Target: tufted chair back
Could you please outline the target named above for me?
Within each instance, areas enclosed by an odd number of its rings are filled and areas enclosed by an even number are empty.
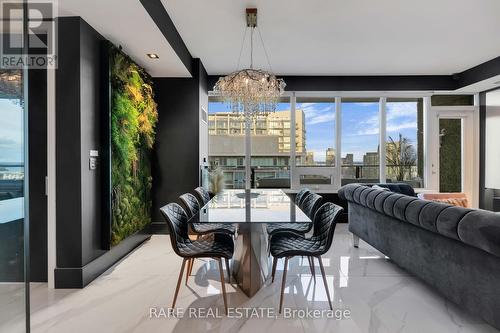
[[[160,209],[161,212],[167,223],[167,228],[169,232],[172,246],[175,252],[180,255],[179,247],[184,243],[189,242],[188,233],[188,223],[187,225],[188,218],[186,213],[180,205],[176,203],[170,203]]]
[[[195,215],[199,212],[200,208],[199,202],[198,201],[194,195],[189,193],[186,193],[182,195],[178,198],[181,200],[189,219]]]
[[[306,196],[310,193],[310,190],[306,188],[302,189],[297,193],[297,194],[295,198],[295,204],[300,206],[301,202],[305,197]]]
[[[312,220],[313,220],[315,214],[322,202],[322,197],[319,195],[312,192],[305,196],[305,197],[302,201],[300,206],[299,206],[306,215]]]
[[[317,211],[314,217],[313,224],[314,225],[313,238],[320,242],[320,247],[323,254],[327,252],[331,246],[337,221],[339,216],[343,210],[343,208],[330,202],[327,202],[320,207]]]
[[[194,190],[197,196],[200,201],[200,207],[201,207],[207,204],[210,200],[210,196],[209,192],[202,187],[198,187]]]

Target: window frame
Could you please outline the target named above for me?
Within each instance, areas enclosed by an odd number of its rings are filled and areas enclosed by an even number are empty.
[[[423,159],[424,171],[422,176],[424,185],[424,188],[415,190],[422,190],[430,188],[429,176],[432,160],[429,156],[430,133],[429,129],[436,120],[429,117],[429,112],[431,107],[430,98],[436,93],[430,92],[412,92],[390,91],[385,92],[361,91],[348,92],[342,91],[286,91],[282,98],[289,98],[291,116],[290,123],[296,125],[296,103],[297,97],[307,97],[328,98],[335,101],[335,142],[334,141],[336,151],[335,162],[335,166],[298,166],[296,162],[296,126],[290,126],[290,188],[284,190],[294,192],[306,187],[326,193],[336,193],[341,186],[342,144],[342,98],[375,98],[379,99],[379,144],[380,149],[379,160],[379,180],[381,183],[386,182],[386,145],[380,144],[386,140],[387,118],[387,99],[407,99],[423,98],[423,115],[424,119],[423,130],[423,147],[419,148],[423,150]],[[322,184],[313,184],[301,185],[300,182],[301,175],[319,175],[333,178],[331,184],[326,185]]]

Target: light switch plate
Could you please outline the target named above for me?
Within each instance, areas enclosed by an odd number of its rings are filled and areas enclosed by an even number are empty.
[[[89,160],[89,169],[92,170],[96,170],[97,168],[97,158],[95,157],[90,157]]]

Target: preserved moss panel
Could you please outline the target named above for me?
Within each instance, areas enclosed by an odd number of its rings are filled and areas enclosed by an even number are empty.
[[[458,192],[462,191],[462,139],[462,124],[460,119],[440,119],[439,123],[441,136],[440,139],[440,176],[440,192],[447,193]]]
[[[470,106],[474,105],[474,96],[472,95],[435,95],[431,97],[431,105],[434,106]]]
[[[138,65],[116,47],[112,47],[110,52],[111,82],[111,144],[112,211],[111,244],[116,245],[122,240],[151,223],[151,209],[152,205],[151,194],[152,181],[151,168],[151,151],[155,136],[155,127],[158,117],[157,106],[154,100],[151,77]]]

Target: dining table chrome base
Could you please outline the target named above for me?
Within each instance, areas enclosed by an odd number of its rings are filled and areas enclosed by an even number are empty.
[[[264,284],[267,279],[271,274],[267,250],[268,244],[268,239],[265,224],[259,223],[248,223],[244,224],[240,224],[235,249],[232,272],[235,280],[240,289],[249,297],[254,296]]]

